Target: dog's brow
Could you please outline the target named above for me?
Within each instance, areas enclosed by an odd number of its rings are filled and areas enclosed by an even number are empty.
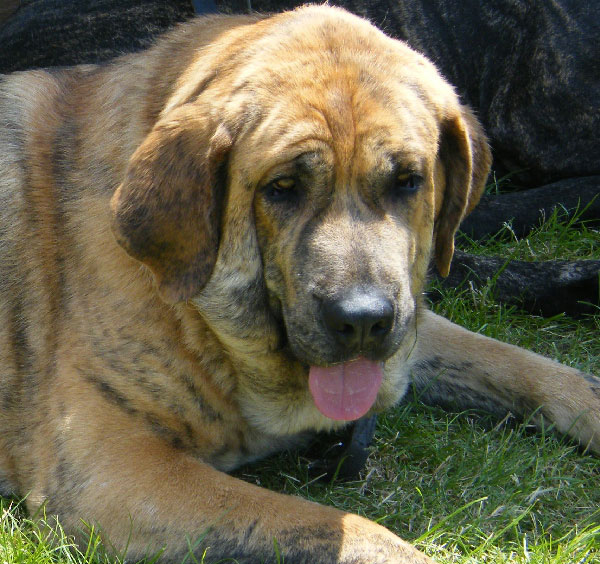
[[[385,158],[386,168],[389,167],[390,171],[403,170],[407,170],[417,172],[423,169],[425,164],[423,158],[412,152],[400,151],[386,153]]]
[[[315,167],[324,162],[322,154],[318,151],[309,151],[299,154],[294,160],[294,164],[296,165],[300,172],[308,172],[313,171]]]

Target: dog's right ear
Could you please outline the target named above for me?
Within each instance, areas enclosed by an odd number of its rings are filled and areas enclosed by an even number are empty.
[[[156,124],[130,159],[124,180],[113,195],[111,202],[113,232],[118,242],[130,255],[148,266],[154,275],[159,292],[165,301],[172,303],[188,299],[198,293],[209,279],[217,256],[220,233],[221,212],[225,189],[219,181],[219,170],[233,141],[224,125],[212,125],[191,106],[183,106],[171,112]]]

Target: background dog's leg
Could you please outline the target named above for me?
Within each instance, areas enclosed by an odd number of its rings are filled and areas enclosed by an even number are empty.
[[[460,288],[467,279],[474,289],[484,288],[490,279],[494,279],[494,298],[503,303],[516,305],[523,310],[547,317],[563,313],[572,316],[579,316],[596,313],[600,304],[600,289],[599,284],[600,260],[564,261],[560,260],[533,262],[529,261],[508,260],[504,257],[488,257],[455,250],[449,277],[440,278],[443,286],[447,288],[455,287]],[[434,301],[443,294],[431,290],[428,296]]]
[[[421,310],[417,326],[417,345],[411,356],[414,366],[412,371],[414,384],[420,397],[427,403],[452,404],[461,408],[478,408],[501,414],[509,412],[523,416],[533,415],[533,420],[538,424],[552,422],[558,431],[572,436],[586,448],[600,454],[600,378],[586,374],[526,350],[469,331],[427,310]]]

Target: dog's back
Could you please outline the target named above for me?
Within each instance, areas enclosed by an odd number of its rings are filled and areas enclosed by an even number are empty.
[[[0,459],[0,467],[5,474],[8,469],[19,468],[31,447],[32,430],[42,422],[45,409],[38,401],[46,392],[49,383],[45,377],[53,371],[59,320],[61,316],[63,286],[61,262],[65,259],[60,230],[65,229],[64,198],[56,198],[65,187],[58,184],[60,164],[55,161],[62,139],[57,111],[61,106],[71,81],[68,74],[33,71],[2,77],[0,84],[0,361],[2,368],[0,379],[0,429]],[[6,494],[17,490],[23,482],[23,476],[0,475],[0,491]]]
[[[96,295],[99,273],[115,272],[124,259],[109,231],[109,199],[123,177],[128,159],[150,127],[160,108],[152,107],[146,113],[138,111],[140,103],[156,99],[147,95],[148,90],[162,87],[153,75],[163,73],[166,82],[179,66],[171,63],[169,71],[159,71],[140,57],[123,57],[118,62],[98,67],[84,66],[67,69],[35,70],[0,76],[0,364],[0,494],[23,490],[29,480],[19,469],[19,480],[7,473],[8,468],[24,468],[33,451],[31,443],[34,429],[57,414],[49,414],[44,399],[52,393],[59,347],[64,348],[78,328],[76,318],[82,312],[81,295],[99,303],[103,300]],[[166,40],[167,51],[173,41]],[[122,282],[118,275],[113,283]]]

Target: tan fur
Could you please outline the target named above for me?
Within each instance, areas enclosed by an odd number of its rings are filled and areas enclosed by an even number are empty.
[[[28,508],[56,515],[67,530],[76,534],[83,522],[97,524],[111,544],[133,559],[164,548],[162,559],[179,562],[200,535],[210,562],[233,556],[240,562],[270,561],[275,539],[287,563],[413,563],[430,561],[384,528],[340,511],[270,492],[229,477],[223,472],[296,442],[302,434],[344,426],[318,412],[307,388],[308,365],[331,365],[365,353],[386,364],[374,411],[394,405],[403,395],[411,377],[486,395],[505,407],[525,413],[535,409],[596,452],[600,451],[598,380],[521,350],[469,333],[425,311],[419,301],[431,252],[441,272],[448,272],[456,227],[478,200],[490,165],[489,149],[477,122],[427,60],[347,12],[327,7],[310,7],[276,16],[204,18],[179,27],[149,50],[103,66],[15,74],[0,80],[0,419],[0,490],[27,495]],[[394,305],[393,327],[377,350],[340,349],[322,320],[321,305],[357,289],[375,289]],[[414,193],[395,186],[398,178],[421,178]]]

